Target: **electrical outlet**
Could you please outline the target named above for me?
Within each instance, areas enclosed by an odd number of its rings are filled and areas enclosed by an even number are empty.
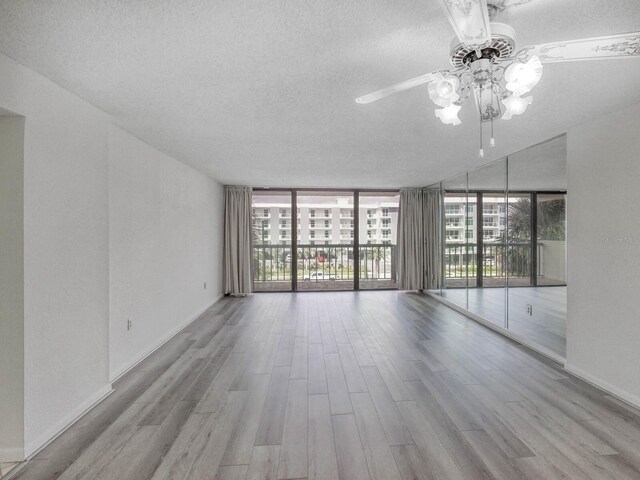
[[[204,283],[204,289],[208,288],[207,287],[207,283],[205,281]]]
[[[531,315],[532,317],[533,309],[532,305],[528,304],[527,305],[527,313],[530,317]]]
[[[132,324],[132,320],[131,319],[127,319],[127,329],[128,331],[132,330],[133,326]]]

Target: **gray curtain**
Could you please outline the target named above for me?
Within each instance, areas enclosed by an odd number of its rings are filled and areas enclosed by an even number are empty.
[[[440,188],[431,188],[425,190],[424,201],[425,199],[424,212],[425,260],[425,275],[424,288],[429,290],[432,289],[438,289],[441,287],[442,269],[442,197]]]
[[[223,269],[223,291],[225,295],[242,296],[249,294],[252,290],[251,263],[252,233],[251,211],[252,193],[251,187],[224,186],[224,193],[225,202],[224,207],[224,246]]]
[[[398,288],[402,290],[424,290],[425,270],[425,231],[424,227],[425,205],[425,189],[401,189],[400,194],[397,245],[398,269]]]
[[[441,193],[439,189],[421,189],[401,189],[400,194],[400,200],[397,241],[398,288],[404,290],[436,289],[440,287],[442,244]]]

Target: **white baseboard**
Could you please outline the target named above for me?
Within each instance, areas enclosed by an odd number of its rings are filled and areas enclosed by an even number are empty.
[[[224,296],[220,293],[211,304],[204,308],[198,313],[185,321],[165,336],[154,346],[146,351],[135,361],[130,365],[120,370],[109,383],[102,388],[79,406],[72,412],[43,433],[34,440],[25,445],[24,451],[17,452],[23,455],[20,459],[30,459],[63,433],[89,411],[113,392],[112,383],[121,377],[162,346],[200,316],[208,310]],[[6,452],[11,453],[11,457],[15,458],[16,451],[7,449]],[[5,450],[0,450],[0,454],[3,458]]]
[[[63,418],[36,438],[25,445],[24,455],[26,459],[30,459],[54,440],[70,427],[90,410],[113,392],[111,384],[107,384],[82,403],[69,414]]]
[[[156,344],[147,349],[132,362],[116,370],[111,376],[110,382],[113,384],[123,376],[156,351],[169,341],[190,324],[197,319],[219,301],[224,296],[221,292],[210,304],[195,315],[186,320],[159,340]]]
[[[634,407],[640,409],[640,398],[602,380],[592,375],[577,367],[567,364],[565,370],[575,376],[600,389],[605,391],[613,396]]]
[[[10,463],[22,461],[25,458],[24,453],[24,449],[20,448],[0,448],[0,463]]]
[[[476,315],[440,296],[429,292],[425,292],[430,296],[453,309],[478,322],[538,352],[563,365],[565,371],[598,388],[634,407],[640,409],[640,398],[602,380],[590,374],[579,368],[566,363],[566,360],[561,357],[556,353],[529,341],[525,338],[510,331],[495,325],[483,318]]]
[[[533,350],[563,366],[565,365],[565,359],[558,354],[546,348],[531,341],[525,337],[497,325],[482,317],[477,315],[454,303],[440,296],[427,291],[425,291],[426,294],[453,309],[491,329]]]

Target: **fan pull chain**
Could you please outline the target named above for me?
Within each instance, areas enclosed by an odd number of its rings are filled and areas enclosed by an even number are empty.
[[[494,131],[494,118],[492,114],[491,121],[491,131],[490,146],[493,147],[495,146]]]
[[[493,100],[494,94],[497,103],[499,106],[499,101],[498,96],[494,89],[494,65],[491,61],[491,87],[492,103],[493,105]],[[491,115],[491,130],[490,147],[495,147],[494,128],[494,115],[492,110]]]
[[[483,125],[482,117],[483,119],[482,102],[482,92],[483,88],[481,85],[475,92],[477,96],[478,101],[478,105],[480,125],[480,142],[479,157],[482,158],[484,157],[483,140]]]
[[[482,158],[484,157],[483,140],[483,128],[482,123],[483,125],[482,118],[482,112],[480,115],[480,144],[479,157]]]

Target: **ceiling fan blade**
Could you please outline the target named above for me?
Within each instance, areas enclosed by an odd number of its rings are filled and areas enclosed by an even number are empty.
[[[428,83],[435,79],[439,73],[445,73],[444,72],[436,72],[430,73],[404,81],[359,97],[355,101],[361,104],[366,104],[399,92],[404,91],[423,84]]]
[[[440,0],[445,9],[450,22],[457,36],[462,43],[474,49],[482,47],[491,40],[490,22],[488,9],[486,0]]]
[[[627,33],[559,42],[548,43],[524,47],[520,52],[528,56],[537,55],[543,63],[551,63],[584,60],[593,60],[611,58],[640,57],[640,32]]]

